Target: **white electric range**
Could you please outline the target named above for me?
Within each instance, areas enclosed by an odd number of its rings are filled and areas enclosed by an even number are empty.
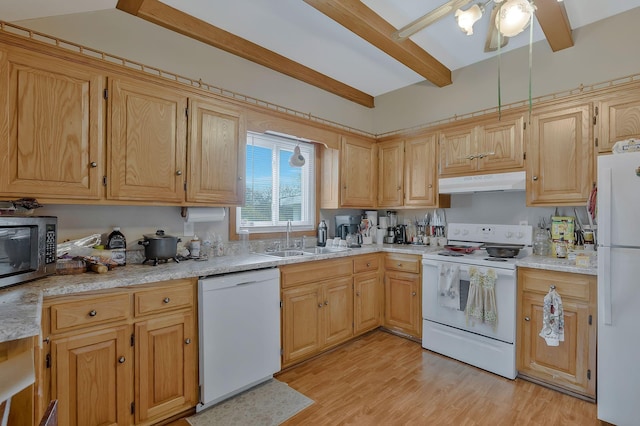
[[[452,223],[448,225],[448,244],[458,251],[444,250],[423,255],[423,277],[422,300],[423,324],[422,347],[511,379],[516,377],[515,353],[516,317],[516,261],[531,254],[532,227],[527,225],[468,224]],[[484,248],[480,248],[484,244],[502,244],[506,246],[522,246],[515,258],[498,258],[489,256]],[[461,252],[472,251],[467,254]]]

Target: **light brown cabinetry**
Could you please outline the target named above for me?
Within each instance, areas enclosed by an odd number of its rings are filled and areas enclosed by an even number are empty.
[[[385,292],[384,327],[417,338],[421,338],[421,256],[393,253],[386,253],[384,257],[385,275],[384,282]]]
[[[87,67],[16,48],[0,53],[0,193],[5,196],[15,198],[27,196],[50,199],[96,200],[102,197],[103,153],[104,138],[103,129],[103,91],[106,79],[104,75]]]
[[[354,289],[354,320],[353,325],[354,331],[354,335],[359,335],[376,328],[381,325],[382,321],[383,299],[383,287],[380,267],[381,263],[379,254],[357,256],[353,259],[354,269],[354,275],[353,279]]]
[[[595,399],[596,379],[597,284],[595,276],[525,268],[518,268],[517,369],[521,376],[590,398]],[[557,346],[548,346],[545,341],[539,334],[543,326],[543,314],[544,298],[553,284],[561,298],[564,312],[564,341]]]
[[[82,295],[58,297],[44,300],[43,333],[45,340],[42,373],[43,377],[38,377],[40,400],[37,405],[41,410],[50,400],[58,399],[59,423],[69,425],[104,425],[152,424],[194,407],[197,402],[197,341],[195,305],[195,280],[184,279]]]
[[[280,268],[281,273],[282,327],[283,351],[282,361],[283,367],[300,361],[347,340],[353,335],[353,300],[352,259],[346,258],[324,261],[306,262],[301,264],[287,265]]]
[[[487,120],[479,123],[460,126],[454,126],[449,129],[445,129],[440,132],[440,176],[468,175],[485,173],[518,171],[524,169],[524,121],[522,115],[505,116],[498,120]]]
[[[241,205],[244,201],[245,181],[246,121],[242,110],[206,99],[190,99],[189,126],[189,146],[187,190],[187,201],[191,202],[222,205]]]
[[[448,207],[450,203],[450,195],[438,195],[437,174],[437,140],[436,133],[410,139],[385,141],[378,144],[378,207]]]
[[[328,148],[323,148],[322,153],[321,188],[321,208],[374,208],[376,204],[377,186],[377,148],[375,142],[350,136],[341,136],[340,150]]]
[[[633,138],[640,138],[640,90],[636,89],[621,94],[619,93],[613,94],[608,98],[596,103],[597,111],[596,118],[600,126],[599,136],[596,142],[597,149],[599,153],[610,152],[617,141]]]
[[[527,205],[581,205],[586,202],[595,180],[592,138],[593,131],[592,116],[592,104],[572,102],[559,104],[534,110],[531,119],[531,128],[528,134],[527,149]]]
[[[184,200],[184,188],[187,141],[187,96],[177,91],[164,88],[159,85],[120,77],[109,80],[109,102],[108,155],[107,198],[117,200],[179,203]]]

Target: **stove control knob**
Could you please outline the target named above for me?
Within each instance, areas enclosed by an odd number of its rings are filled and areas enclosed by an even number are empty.
[[[454,229],[453,232],[454,235],[458,235],[460,234],[460,230],[458,229]]]
[[[522,239],[524,237],[524,233],[522,231],[518,231],[516,235],[517,239]]]
[[[506,233],[506,238],[508,239],[512,238],[514,234],[512,233],[514,232],[508,231]]]
[[[462,231],[463,236],[464,235],[468,235],[469,234],[469,230],[465,229]]]

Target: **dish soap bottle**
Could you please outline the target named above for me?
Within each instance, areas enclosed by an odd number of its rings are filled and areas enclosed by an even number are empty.
[[[326,245],[327,237],[327,226],[325,221],[323,218],[320,223],[318,227],[317,234],[317,246],[323,247]]]
[[[112,260],[121,266],[126,265],[126,240],[119,227],[114,227],[112,232],[109,235],[107,241],[107,249],[112,250]]]

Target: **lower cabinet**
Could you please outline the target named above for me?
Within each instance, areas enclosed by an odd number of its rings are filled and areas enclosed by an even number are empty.
[[[39,385],[36,419],[42,415],[42,409],[50,400],[58,399],[59,424],[72,426],[153,424],[190,409],[197,404],[198,375],[195,279],[184,279],[96,293],[52,298],[44,301],[43,324],[44,341],[42,375],[36,380]]]
[[[354,289],[354,335],[359,335],[379,327],[382,323],[382,316],[384,295],[380,271],[380,254],[374,254],[372,255],[365,255],[354,258],[354,275],[353,279]]]
[[[384,327],[417,339],[421,338],[421,260],[421,256],[393,253],[385,253],[384,299],[385,303],[384,316]]]
[[[517,368],[520,376],[541,383],[566,390],[595,400],[596,386],[597,281],[596,276],[525,268],[518,268],[518,279]],[[564,340],[557,346],[549,346],[539,334],[543,326],[544,298],[553,284],[561,298],[564,314]]]

